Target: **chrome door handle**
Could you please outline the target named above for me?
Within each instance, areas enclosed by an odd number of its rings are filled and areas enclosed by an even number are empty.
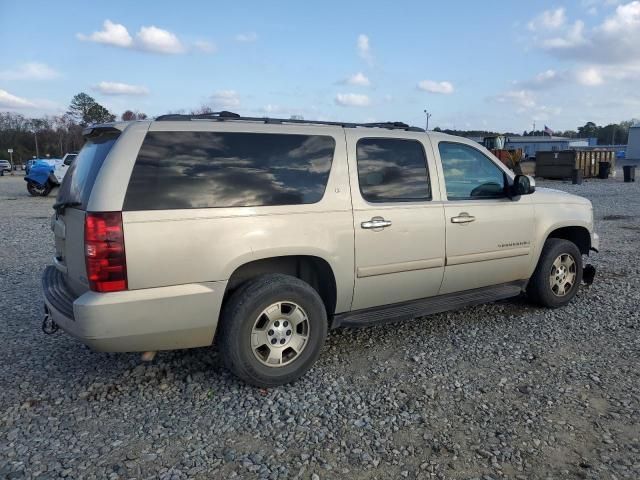
[[[475,221],[476,217],[472,216],[465,212],[463,212],[458,215],[460,216],[453,217],[451,218],[451,222],[457,224],[464,224],[469,223]]]
[[[361,228],[366,229],[378,229],[390,227],[393,223],[381,217],[374,217],[370,220],[361,223]]]

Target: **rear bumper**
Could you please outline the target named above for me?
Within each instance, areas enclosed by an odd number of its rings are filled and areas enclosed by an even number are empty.
[[[207,346],[212,344],[227,282],[211,282],[107,293],[86,292],[75,299],[66,286],[63,275],[51,266],[45,270],[42,280],[46,306],[52,318],[63,330],[95,350],[114,352],[167,350]]]

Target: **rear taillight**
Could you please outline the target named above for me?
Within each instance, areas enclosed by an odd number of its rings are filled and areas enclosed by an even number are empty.
[[[85,255],[87,275],[89,282],[90,289],[97,292],[110,292],[126,290],[127,286],[126,260],[122,219],[122,212],[103,212],[99,213],[87,213],[85,217]]]

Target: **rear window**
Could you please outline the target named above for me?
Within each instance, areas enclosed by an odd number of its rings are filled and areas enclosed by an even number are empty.
[[[310,204],[318,202],[322,199],[328,180],[335,148],[335,140],[330,136],[223,132],[149,132],[146,136],[133,169],[124,203],[124,210],[151,210]]]
[[[120,132],[111,132],[89,138],[68,169],[59,190],[56,203],[79,203],[78,208],[86,209],[92,189],[99,171],[106,157],[118,138]]]

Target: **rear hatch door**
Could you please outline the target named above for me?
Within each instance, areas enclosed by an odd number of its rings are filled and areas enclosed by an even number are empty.
[[[55,236],[55,246],[54,265],[63,273],[67,284],[74,294],[79,295],[90,289],[86,272],[84,248],[84,229],[85,215],[91,192],[99,172],[107,156],[120,135],[121,131],[113,127],[93,128],[83,147],[69,168],[60,187],[54,207],[55,211],[51,220],[51,226]]]

